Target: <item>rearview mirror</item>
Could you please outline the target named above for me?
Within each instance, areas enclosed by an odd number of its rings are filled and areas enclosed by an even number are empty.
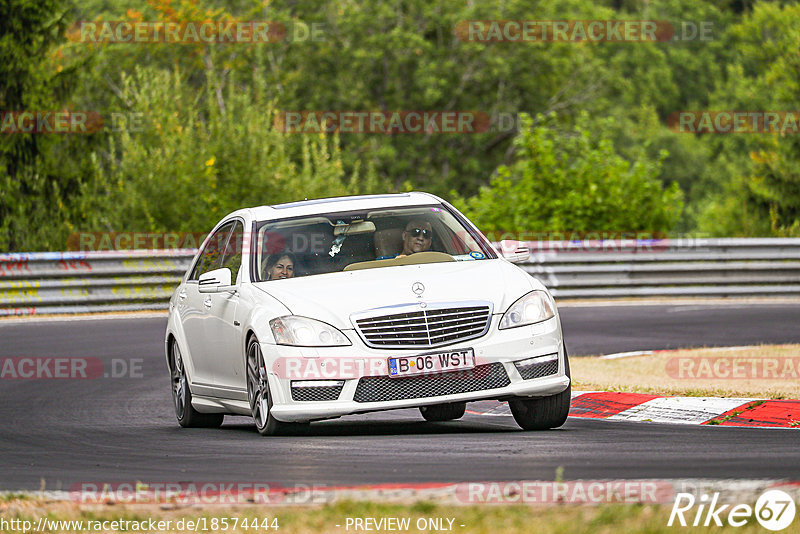
[[[231,272],[229,268],[220,268],[205,273],[199,276],[199,293],[215,293],[234,290],[234,288],[231,284]]]
[[[503,240],[499,242],[500,247],[500,251],[504,259],[513,263],[523,263],[528,261],[530,257],[530,249],[521,241]]]
[[[359,221],[344,225],[339,225],[334,227],[334,236],[343,235],[353,235],[369,233],[373,233],[376,229],[375,224],[371,221]]]

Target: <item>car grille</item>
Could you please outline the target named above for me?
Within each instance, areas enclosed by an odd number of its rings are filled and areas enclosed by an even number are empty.
[[[501,388],[509,385],[510,381],[502,363],[493,363],[478,366],[470,370],[450,372],[401,378],[379,377],[364,377],[359,380],[354,397],[354,402],[377,402],[431,397]]]
[[[557,374],[559,366],[559,361],[557,359],[538,363],[534,363],[522,366],[523,365],[515,364],[517,369],[523,379],[527,380],[534,379]]]
[[[376,314],[373,310],[354,315],[353,320],[361,336],[367,345],[374,348],[424,348],[435,347],[481,337],[488,330],[492,313],[492,305],[488,302],[473,302],[469,303],[427,304],[424,308],[417,304],[410,304],[399,308],[393,308],[391,313]]]
[[[340,394],[344,386],[314,386],[312,387],[291,387],[292,400],[296,401],[333,401],[338,400]]]

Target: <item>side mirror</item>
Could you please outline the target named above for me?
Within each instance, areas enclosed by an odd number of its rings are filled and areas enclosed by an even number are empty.
[[[229,268],[219,268],[200,275],[198,284],[200,293],[215,293],[234,290],[235,289],[231,284],[231,272]]]
[[[503,240],[499,242],[500,247],[500,251],[504,259],[513,263],[524,263],[528,261],[530,257],[530,249],[521,241]]]

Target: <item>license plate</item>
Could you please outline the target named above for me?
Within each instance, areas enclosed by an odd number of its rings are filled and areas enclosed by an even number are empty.
[[[395,377],[444,372],[442,371],[472,369],[475,365],[474,349],[469,349],[452,350],[406,357],[388,358],[389,377]]]

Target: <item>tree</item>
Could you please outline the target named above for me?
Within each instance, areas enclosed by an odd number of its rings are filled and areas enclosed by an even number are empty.
[[[750,134],[710,135],[708,141],[719,155],[717,166],[729,172],[718,181],[722,184],[703,204],[699,218],[700,230],[716,235],[762,236],[800,236],[800,173],[797,169],[800,162],[800,144],[797,129],[789,128],[783,131]],[[800,93],[800,7],[794,4],[783,6],[771,3],[759,3],[742,21],[730,29],[731,40],[738,53],[735,64],[729,66],[727,79],[720,83],[712,97],[712,107],[718,109],[772,112],[789,110],[796,118]]]
[[[33,133],[0,134],[0,250],[12,250],[45,248],[60,241],[63,245],[71,198],[80,193],[83,156],[72,156],[73,148],[85,146],[86,139],[68,139]],[[0,109],[4,112],[39,111],[56,111],[64,104],[74,87],[74,75],[79,64],[66,65],[52,55],[55,45],[63,40],[63,32],[67,22],[68,4],[63,0],[7,0],[0,3]],[[59,164],[57,156],[63,157],[65,152],[71,156]]]

